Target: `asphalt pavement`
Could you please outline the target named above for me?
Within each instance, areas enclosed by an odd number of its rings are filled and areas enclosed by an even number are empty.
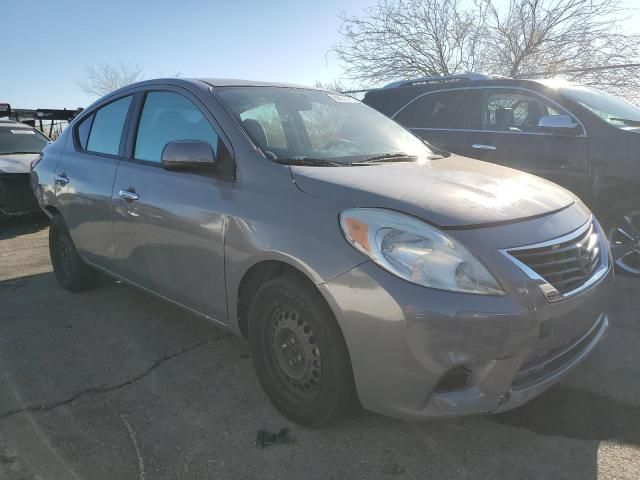
[[[412,423],[363,412],[338,425],[319,429],[305,429],[289,422],[271,406],[257,382],[246,343],[214,325],[134,289],[104,277],[94,291],[72,294],[59,287],[51,270],[47,247],[48,229],[44,219],[29,218],[0,225],[0,478],[15,479],[432,479],[640,479],[640,281],[618,277],[610,309],[611,329],[591,357],[552,389],[522,408],[504,414]],[[262,448],[255,445],[257,431],[277,432],[284,428],[290,429],[284,442]]]

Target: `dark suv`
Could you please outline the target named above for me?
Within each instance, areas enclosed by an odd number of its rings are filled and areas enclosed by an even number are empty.
[[[394,119],[439,149],[519,169],[551,180],[574,192],[585,201],[605,224],[618,271],[640,276],[640,108],[610,94],[587,87],[554,80],[520,80],[471,74],[456,76],[427,78],[397,82],[367,93],[364,102]]]

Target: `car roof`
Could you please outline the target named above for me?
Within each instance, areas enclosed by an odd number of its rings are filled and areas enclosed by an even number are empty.
[[[33,127],[32,126],[17,122],[13,120],[3,118],[1,119],[0,120],[0,128],[4,127],[7,128],[27,128],[32,129]]]
[[[318,88],[303,85],[280,82],[259,81],[240,79],[218,78],[200,78],[196,79],[213,87],[242,86],[250,86],[254,87],[258,86],[275,87],[302,88],[307,89],[316,89]]]
[[[104,98],[112,96],[117,93],[125,92],[133,88],[144,86],[150,86],[168,84],[180,85],[184,86],[188,84],[201,86],[204,84],[210,87],[244,86],[253,87],[259,86],[272,87],[276,87],[299,88],[317,90],[323,90],[314,87],[296,84],[280,82],[259,81],[242,79],[220,78],[158,78],[145,80],[128,85],[108,94]]]
[[[206,89],[219,87],[238,86],[247,86],[282,87],[326,91],[326,90],[308,86],[278,82],[256,81],[240,79],[220,78],[192,78],[171,77],[167,78],[158,78],[145,80],[124,86],[105,95],[99,98],[89,105],[79,114],[73,119],[72,123],[76,122],[90,114],[97,105],[104,104],[119,96],[130,94],[133,90],[143,87],[150,87],[168,85],[173,85],[185,88],[193,88]]]
[[[364,102],[382,112],[388,114],[396,111],[418,95],[432,91],[456,89],[481,88],[494,86],[529,88],[538,90],[550,88],[546,82],[533,79],[517,79],[502,77],[452,76],[448,77],[429,77],[424,79],[410,80],[392,83],[385,87],[368,91],[365,95]]]

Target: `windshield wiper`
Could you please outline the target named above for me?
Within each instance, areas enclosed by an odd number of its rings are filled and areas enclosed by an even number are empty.
[[[376,163],[386,163],[399,162],[416,161],[418,157],[416,156],[401,152],[396,153],[391,153],[373,156],[350,164],[354,165],[358,165]]]
[[[620,118],[616,117],[612,117],[608,120],[613,121],[620,122],[628,126],[640,127],[640,122],[639,120],[635,120]]]
[[[326,167],[342,167],[347,166],[350,164],[326,160],[328,159],[305,157],[298,157],[296,158],[280,158],[273,160],[279,163],[289,165],[307,166]]]

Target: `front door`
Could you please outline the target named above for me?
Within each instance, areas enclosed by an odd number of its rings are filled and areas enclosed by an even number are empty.
[[[224,147],[212,125],[194,99],[176,91],[152,91],[146,93],[142,104],[136,138],[132,139],[131,158],[122,161],[117,173],[113,191],[114,231],[116,241],[117,273],[143,287],[226,324],[226,302],[224,268],[224,245],[225,219],[231,200],[232,182],[215,174],[203,174],[164,170],[160,163],[162,150],[168,142],[179,140],[201,140],[209,142],[216,153],[216,161],[220,161]]]
[[[531,92],[514,89],[489,89],[477,92],[482,96],[481,113],[482,132],[472,139],[472,144],[479,152],[476,157],[533,174],[550,180],[570,190],[587,202],[590,202],[591,191],[589,181],[589,153],[588,140],[584,130],[574,118],[576,129],[552,131],[538,127],[541,118],[558,115],[572,115],[562,107]]]

